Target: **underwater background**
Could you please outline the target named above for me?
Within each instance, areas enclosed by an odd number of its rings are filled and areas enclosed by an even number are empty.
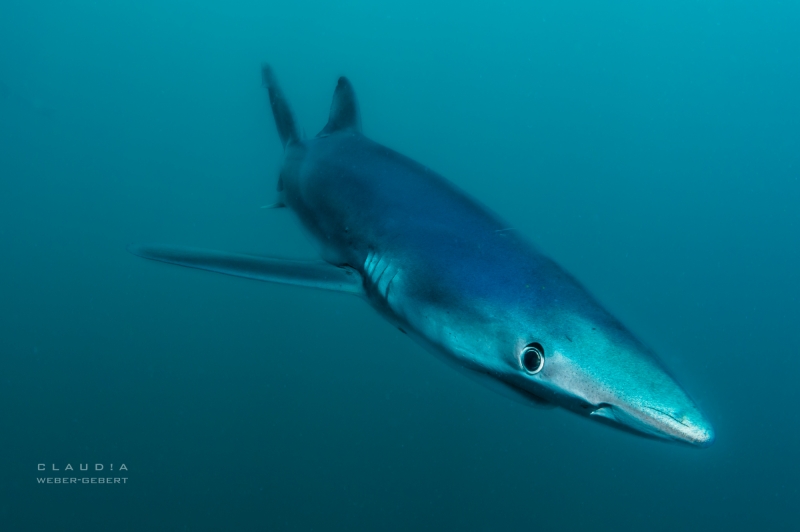
[[[549,2],[343,1],[2,1],[0,14],[0,530],[653,530],[797,530],[800,526],[800,103],[800,3],[787,1]],[[145,261],[126,252],[129,243],[159,242],[308,259],[316,252],[290,212],[259,208],[273,202],[282,152],[260,79],[261,62],[270,61],[307,135],[323,128],[338,75],[348,75],[359,97],[365,134],[435,169],[500,214],[575,276],[657,353],[707,414],[717,433],[716,444],[703,450],[636,437],[557,409],[535,409],[510,400],[455,372],[387,323],[358,298],[235,278]],[[57,485],[37,482],[69,464],[127,468],[125,485]]]

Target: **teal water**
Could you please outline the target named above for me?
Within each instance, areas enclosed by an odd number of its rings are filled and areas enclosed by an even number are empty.
[[[794,530],[798,528],[800,318],[800,7],[794,2],[458,2],[113,2],[5,0],[0,7],[0,351],[0,530],[22,530]],[[718,441],[704,451],[642,439],[563,412],[524,407],[456,373],[397,331],[356,298],[238,279],[144,261],[125,252],[131,242],[162,242],[300,258],[316,253],[289,212],[259,209],[273,200],[282,151],[260,82],[260,62],[270,61],[309,136],[324,126],[336,78],[347,74],[359,94],[365,134],[433,168],[490,206],[585,283],[616,315],[657,351],[713,422]],[[126,465],[125,485],[40,485],[36,478],[59,477],[66,464]]]

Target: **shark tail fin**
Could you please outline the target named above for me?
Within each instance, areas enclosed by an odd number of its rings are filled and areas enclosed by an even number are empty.
[[[334,93],[330,111],[329,119],[326,125],[320,133],[320,135],[325,135],[344,130],[351,130],[357,132],[361,132],[361,123],[359,111],[354,89],[349,81],[345,76],[339,78],[337,86]]]
[[[295,120],[287,101],[270,66],[265,63],[262,67],[262,78],[264,86],[267,88],[271,107],[280,139],[284,147],[300,140]]]

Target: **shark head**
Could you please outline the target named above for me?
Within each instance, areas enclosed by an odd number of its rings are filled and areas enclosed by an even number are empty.
[[[607,425],[648,437],[684,443],[698,447],[708,447],[714,440],[714,430],[697,406],[650,349],[604,308],[573,278],[549,260],[539,257],[537,271],[547,273],[520,283],[503,284],[511,289],[476,290],[469,302],[462,300],[461,312],[438,317],[439,323],[446,323],[440,346],[463,366],[480,375],[481,381],[496,389],[533,402],[559,406]]]
[[[506,374],[509,385],[606,424],[647,436],[680,442],[700,447],[710,446],[714,439],[714,429],[688,395],[651,352],[613,317],[595,312],[586,315],[563,310],[536,317],[528,331],[540,331],[519,335],[517,343],[512,347]]]
[[[493,360],[502,361],[489,370],[512,389],[563,407],[597,421],[645,436],[680,442],[699,447],[709,446],[714,440],[714,429],[687,393],[670,374],[652,351],[634,336],[628,329],[599,304],[569,275],[563,272],[558,282],[545,287],[547,296],[538,296],[532,305],[526,297],[501,316],[502,320],[477,333],[494,353]],[[488,359],[478,356],[476,362]]]

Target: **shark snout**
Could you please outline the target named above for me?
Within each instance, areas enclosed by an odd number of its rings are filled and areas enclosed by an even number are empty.
[[[647,435],[681,442],[700,447],[708,447],[713,443],[715,436],[713,428],[696,407],[687,408],[682,411],[671,410],[658,405],[624,405],[602,404],[590,414],[594,416],[604,418],[622,426]]]

